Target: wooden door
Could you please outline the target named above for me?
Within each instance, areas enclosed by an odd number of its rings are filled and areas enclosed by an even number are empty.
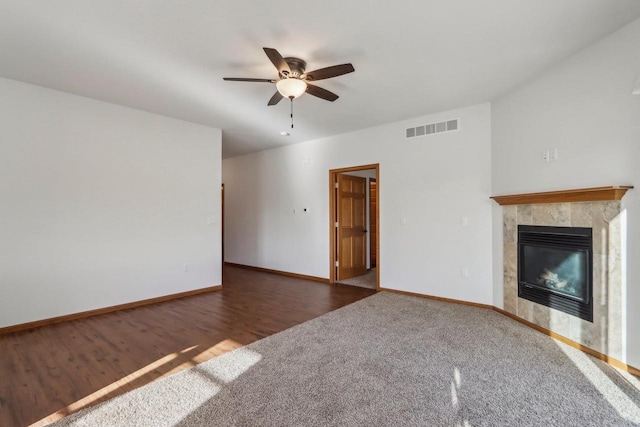
[[[366,212],[366,179],[349,175],[337,174],[338,185],[337,192],[337,256],[338,260],[337,279],[342,280],[366,274]]]
[[[369,211],[370,213],[369,224],[370,246],[370,264],[371,268],[376,268],[377,264],[377,249],[376,245],[377,239],[377,220],[376,216],[377,208],[377,183],[376,179],[371,178],[369,182],[370,203],[370,207]]]

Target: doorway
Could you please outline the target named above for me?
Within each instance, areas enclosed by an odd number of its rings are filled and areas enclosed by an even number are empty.
[[[379,230],[379,188],[380,184],[379,171],[379,164],[364,165],[330,170],[330,276],[330,283],[339,283],[375,289],[380,289]]]
[[[224,197],[224,182],[221,185],[221,279],[224,284],[224,266],[225,262],[224,253]]]

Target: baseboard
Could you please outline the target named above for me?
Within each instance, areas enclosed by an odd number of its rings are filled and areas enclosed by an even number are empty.
[[[438,301],[471,306],[486,309],[493,309],[494,307],[490,305],[472,302],[461,300],[440,297],[417,293],[386,288],[380,288],[379,290],[398,294],[411,296]]]
[[[250,270],[281,275],[284,276],[302,279],[324,283],[329,283],[329,279],[315,276],[306,275],[295,273],[265,268],[233,263],[229,262],[225,262],[224,264],[230,266]]]
[[[634,375],[640,378],[640,369],[627,364],[609,356],[592,349],[563,336],[517,316],[504,310],[491,305],[440,297],[417,293],[385,288],[381,288],[378,290],[399,294],[439,301],[476,307],[480,308],[493,310],[514,320],[579,350],[580,350],[609,364]]]
[[[223,285],[219,285],[210,287],[147,299],[108,307],[60,316],[31,322],[0,328],[0,335],[32,329],[40,327],[93,316],[149,305],[191,296],[222,290]]]

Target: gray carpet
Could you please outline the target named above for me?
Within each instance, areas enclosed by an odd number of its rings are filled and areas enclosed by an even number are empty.
[[[422,299],[383,292],[199,365],[58,421],[54,426],[219,426],[239,425],[292,426],[411,425],[432,426],[640,426],[640,393],[637,379],[499,314],[489,310]]]

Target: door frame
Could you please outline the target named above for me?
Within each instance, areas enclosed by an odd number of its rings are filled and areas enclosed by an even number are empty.
[[[220,213],[221,219],[221,235],[220,233],[221,239],[221,279],[224,283],[224,267],[225,263],[224,252],[224,202],[225,196],[224,187],[224,183],[221,183],[221,215]]]
[[[336,229],[335,225],[337,214],[337,192],[335,186],[337,182],[337,175],[341,173],[350,172],[373,169],[376,171],[377,191],[377,202],[375,215],[376,219],[377,229],[375,244],[377,257],[376,278],[376,290],[380,290],[380,213],[380,167],[378,162],[374,164],[370,164],[329,170],[329,226],[330,246],[329,284],[336,284],[336,270],[335,263],[337,259],[337,248]]]
[[[376,199],[376,211],[377,209],[377,192],[378,194],[377,185],[377,178],[371,178],[368,180],[369,202],[369,206],[368,206],[370,214],[369,215],[369,222],[368,226],[370,242],[371,240],[371,236],[373,233],[371,223],[371,191],[372,183],[376,183],[375,187]],[[369,263],[371,268],[373,268],[374,260],[372,256],[373,251],[370,250],[369,257]],[[377,254],[376,252],[375,261],[375,266],[377,269]],[[377,223],[376,228],[375,238],[377,239]],[[371,243],[370,246],[371,249]]]

